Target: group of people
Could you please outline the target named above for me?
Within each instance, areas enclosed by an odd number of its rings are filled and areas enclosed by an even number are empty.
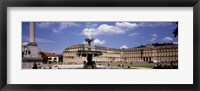
[[[153,67],[153,69],[178,69],[178,64],[173,64],[173,61],[171,61],[169,65],[165,64],[158,63],[154,65],[156,66]]]
[[[35,61],[33,65],[32,64],[32,69],[41,69],[41,66],[39,62],[38,65]]]

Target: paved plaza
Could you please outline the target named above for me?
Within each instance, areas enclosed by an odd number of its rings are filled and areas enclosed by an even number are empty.
[[[53,64],[52,69],[83,69],[83,65],[77,64],[79,65],[54,65]],[[97,65],[97,69],[121,69],[123,68],[113,66],[109,66]],[[129,69],[151,69],[153,68],[139,67],[132,67]],[[46,65],[44,68],[48,68]]]

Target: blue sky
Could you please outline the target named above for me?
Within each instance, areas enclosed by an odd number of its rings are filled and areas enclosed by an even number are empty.
[[[36,41],[41,51],[48,52],[54,52],[58,54],[61,54],[65,48],[75,44],[83,44],[86,37],[87,39],[90,30],[91,37],[94,39],[93,44],[94,45],[109,47],[116,48],[131,48],[136,47],[140,45],[143,45],[155,43],[160,43],[169,42],[178,43],[178,37],[174,37],[173,33],[172,35],[173,30],[178,26],[174,23],[170,22],[35,22],[35,33]],[[22,22],[22,42],[28,42],[29,40],[29,22]]]

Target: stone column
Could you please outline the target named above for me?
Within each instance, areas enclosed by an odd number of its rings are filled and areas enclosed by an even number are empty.
[[[30,42],[35,42],[35,27],[34,22],[31,22],[29,23],[30,27]]]

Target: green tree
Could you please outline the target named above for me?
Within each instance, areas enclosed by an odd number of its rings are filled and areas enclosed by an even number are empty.
[[[178,35],[178,22],[172,22],[175,23],[177,25],[175,29],[173,31],[174,37],[177,37]]]
[[[46,56],[44,52],[40,52],[40,54],[43,59],[43,63],[47,63],[48,61],[48,56]]]
[[[63,55],[61,53],[59,56],[59,62],[63,62]]]

